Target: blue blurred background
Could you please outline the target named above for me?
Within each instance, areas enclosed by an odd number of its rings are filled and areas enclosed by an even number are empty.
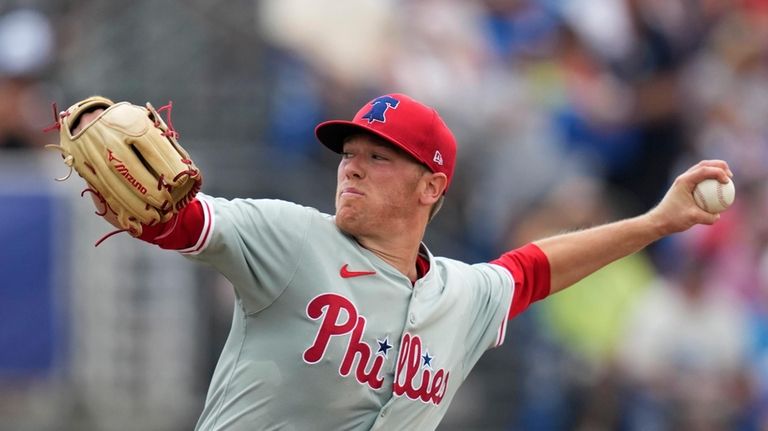
[[[174,100],[173,122],[184,144],[205,174],[204,192],[223,197],[279,197],[331,212],[337,157],[317,144],[312,132],[317,121],[351,117],[366,100],[386,92],[405,92],[437,108],[458,137],[459,155],[456,177],[444,208],[429,228],[426,241],[434,253],[478,263],[539,237],[643,213],[658,201],[675,176],[700,159],[725,158],[735,173],[737,200],[715,227],[696,227],[613,264],[566,291],[539,303],[510,323],[505,345],[485,355],[458,395],[439,430],[768,430],[768,103],[768,0],[747,0],[212,0],[103,2],[88,0],[5,0],[0,3],[0,421],[0,430],[191,430],[202,407],[209,377],[230,324],[232,293],[227,281],[207,268],[120,235],[94,249],[93,243],[111,229],[78,194],[85,184],[78,178],[56,183],[67,172],[56,152],[42,151],[43,144],[57,142],[57,134],[40,132],[53,122],[52,100],[63,107],[94,94],[158,106]]]

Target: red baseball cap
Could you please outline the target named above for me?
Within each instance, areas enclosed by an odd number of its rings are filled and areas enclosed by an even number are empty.
[[[352,134],[363,132],[372,134],[381,138],[401,149],[429,168],[433,173],[441,172],[447,175],[447,189],[453,176],[457,147],[455,138],[436,110],[421,103],[403,94],[394,93],[377,97],[367,103],[357,112],[352,121],[340,120],[333,120],[320,123],[314,131],[320,142],[335,152],[341,153],[344,140]]]

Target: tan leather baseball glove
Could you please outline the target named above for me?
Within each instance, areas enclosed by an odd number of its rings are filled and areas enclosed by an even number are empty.
[[[65,163],[70,169],[69,175],[58,180],[67,180],[73,168],[90,186],[85,191],[93,192],[103,204],[103,216],[111,212],[121,228],[134,236],[142,234],[142,225],[152,225],[167,221],[177,212],[188,204],[200,189],[202,182],[202,175],[187,153],[177,142],[178,133],[166,124],[152,105],[148,102],[144,107],[125,102],[115,103],[107,98],[95,96],[76,103],[58,115],[55,127],[60,131],[60,144],[51,146],[61,152]],[[94,120],[73,134],[83,114],[103,109]],[[170,109],[170,104],[160,109]]]

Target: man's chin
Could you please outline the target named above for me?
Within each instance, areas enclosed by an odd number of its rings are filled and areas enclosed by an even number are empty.
[[[341,230],[345,232],[347,232],[349,225],[350,224],[348,219],[338,214],[334,217],[335,225]]]
[[[359,220],[353,216],[347,211],[342,210],[337,213],[334,219],[336,226],[342,231],[347,234],[352,235],[356,235],[360,233]]]

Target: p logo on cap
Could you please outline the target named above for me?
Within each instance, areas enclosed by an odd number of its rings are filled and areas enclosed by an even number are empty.
[[[456,144],[455,137],[439,115],[436,110],[419,102],[404,94],[395,93],[377,97],[365,104],[357,113],[351,121],[343,120],[334,120],[323,122],[316,127],[315,133],[319,141],[335,152],[340,153],[345,139],[352,134],[364,132],[380,137],[409,154],[432,171],[444,173],[447,177],[449,187],[454,171],[456,152]]]

